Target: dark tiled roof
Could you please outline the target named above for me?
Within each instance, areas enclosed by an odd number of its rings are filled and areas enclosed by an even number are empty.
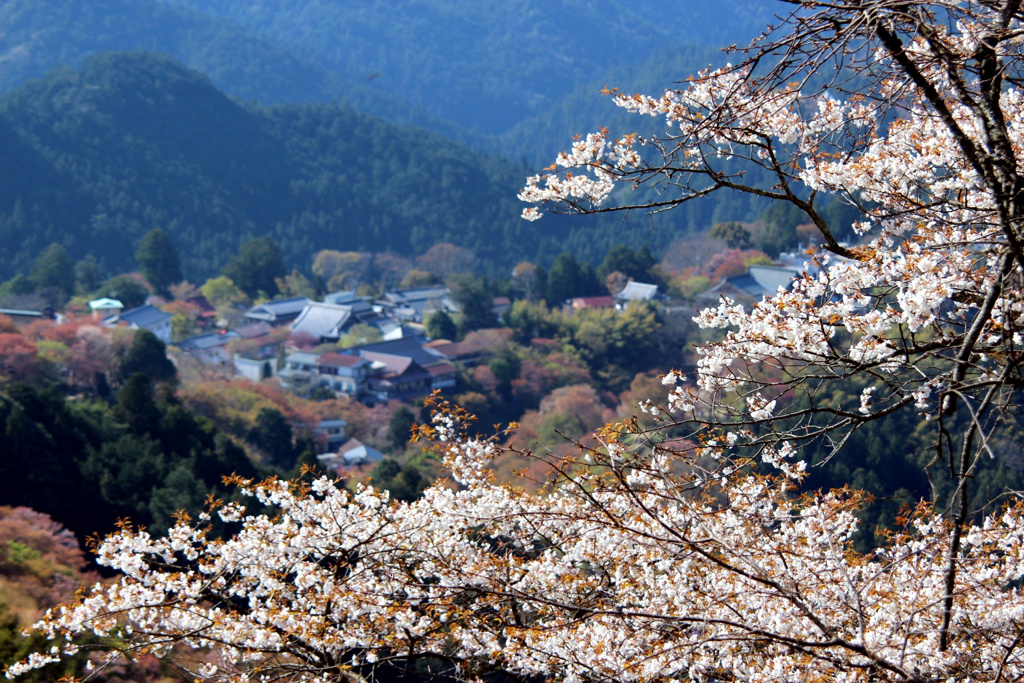
[[[232,330],[227,332],[215,332],[196,336],[182,342],[179,346],[183,351],[202,350],[219,347],[234,339],[238,339],[239,335]]]
[[[246,315],[247,317],[259,320],[277,320],[283,318],[293,317],[299,314],[312,301],[306,297],[297,297],[269,302],[253,307]]]
[[[115,322],[126,322],[141,328],[152,326],[169,319],[173,316],[161,310],[152,305],[146,303],[146,305],[125,311],[115,316]]]
[[[348,351],[362,355],[366,352],[387,354],[398,356],[404,356],[412,359],[422,366],[427,366],[434,363],[445,360],[445,356],[441,354],[435,349],[430,347],[424,348],[424,342],[422,338],[414,336],[379,342],[353,347]]]

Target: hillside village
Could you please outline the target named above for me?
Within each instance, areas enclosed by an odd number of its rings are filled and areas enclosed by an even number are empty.
[[[491,296],[475,327],[495,330],[496,336],[465,335],[454,322],[466,318],[450,287],[442,284],[385,290],[377,296],[347,290],[332,292],[315,299],[309,295],[272,298],[248,307],[214,305],[196,288],[174,301],[150,294],[145,302],[129,309],[110,295],[78,302],[89,311],[83,320],[109,330],[145,330],[169,348],[169,356],[179,368],[194,367],[201,376],[269,385],[302,400],[346,399],[365,406],[418,405],[434,392],[461,397],[485,417],[521,420],[524,410],[536,409],[551,390],[589,376],[596,386],[621,392],[635,372],[657,368],[672,357],[651,353],[650,339],[622,340],[640,353],[629,370],[598,380],[606,358],[587,349],[595,341],[573,341],[569,329],[597,316],[624,316],[632,308],[647,306],[660,319],[686,325],[695,308],[726,296],[747,303],[785,284],[805,268],[806,255],[783,252],[773,266],[755,262],[737,274],[723,276],[715,285],[689,299],[665,291],[658,285],[615,274],[607,295],[570,296],[554,309],[522,297],[525,292]],[[378,462],[385,457],[383,441],[372,439],[369,445],[347,432],[343,416],[322,415],[317,423],[293,422],[295,433],[310,432],[317,444],[319,463],[331,471]],[[66,323],[71,312],[35,311],[7,308],[0,311],[17,326]],[[559,379],[548,370],[528,370],[537,363],[548,365],[565,350],[580,358],[569,363],[580,367]],[[581,434],[603,415],[600,410],[571,430]],[[505,359],[511,359],[513,370],[503,370]],[[182,326],[183,310],[189,322]],[[562,341],[544,341],[546,335]]]

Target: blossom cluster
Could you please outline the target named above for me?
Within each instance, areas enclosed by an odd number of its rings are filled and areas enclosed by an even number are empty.
[[[106,539],[99,548],[99,563],[121,572],[121,578],[47,614],[36,627],[57,642],[112,636],[137,651],[164,652],[177,642],[218,652],[190,672],[197,680],[240,681],[285,674],[299,680],[357,676],[382,662],[432,656],[456,662],[466,674],[495,670],[544,679],[650,681],[678,677],[759,681],[873,679],[873,668],[916,680],[985,680],[998,668],[1006,680],[1024,676],[1024,663],[1015,654],[1024,604],[1016,583],[1024,574],[1024,510],[1018,505],[965,531],[953,620],[943,627],[942,599],[949,525],[922,506],[877,555],[860,555],[851,549],[859,497],[843,492],[792,498],[782,480],[723,470],[707,471],[689,453],[659,448],[617,448],[562,468],[563,478],[546,491],[531,493],[476,477],[457,490],[440,482],[413,503],[398,503],[367,487],[349,492],[323,477],[306,486],[278,481],[241,482],[250,496],[277,509],[276,517],[245,516],[233,537],[210,539],[206,523],[182,520],[162,539],[128,528]],[[38,655],[8,669],[9,678],[78,649],[54,645],[53,654]],[[792,452],[785,444],[764,457],[783,465]],[[445,443],[461,442],[472,451],[469,434],[448,432]],[[946,651],[936,646],[945,631],[956,647]]]

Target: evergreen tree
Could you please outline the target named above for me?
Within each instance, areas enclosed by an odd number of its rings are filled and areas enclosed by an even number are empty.
[[[737,222],[732,222],[716,223],[711,229],[709,233],[710,237],[724,241],[728,247],[736,249],[749,249],[752,244],[751,234],[744,226]]]
[[[127,310],[143,305],[149,294],[148,290],[134,278],[128,275],[118,275],[106,281],[97,292],[99,296],[112,298],[121,302]]]
[[[161,229],[155,227],[143,237],[135,253],[135,257],[141,268],[143,275],[152,287],[158,292],[166,294],[170,285],[176,284],[182,280],[182,276],[178,254],[167,233]]]
[[[587,263],[580,264],[571,252],[563,252],[557,256],[550,270],[547,274],[546,291],[548,305],[553,308],[559,307],[567,300],[574,297],[595,295],[601,292],[603,288],[598,280],[593,268]]]
[[[223,269],[223,275],[230,279],[233,283],[250,297],[255,298],[262,292],[271,297],[279,291],[275,279],[285,277],[286,271],[280,246],[269,237],[260,237],[245,242],[241,247],[239,252]]]
[[[412,427],[415,423],[415,415],[409,408],[403,405],[396,409],[390,416],[387,434],[388,440],[394,451],[399,452],[403,451],[410,441]]]
[[[427,317],[426,323],[426,327],[428,335],[431,339],[443,339],[454,340],[457,335],[457,329],[455,323],[447,312],[443,310],[437,310]]]
[[[160,432],[161,412],[155,400],[153,383],[144,373],[138,372],[131,375],[119,391],[117,395],[117,415],[132,433],[139,435],[151,435]]]
[[[597,270],[597,277],[604,281],[611,272],[620,272],[632,279],[643,281],[649,281],[649,271],[655,265],[655,261],[646,243],[638,250],[634,250],[627,246],[620,244],[612,246],[606,254],[605,258]]]
[[[75,289],[75,275],[74,264],[66,249],[58,244],[51,244],[42,251],[34,260],[29,277],[33,285],[37,290],[49,287],[55,287],[67,294],[73,293]]]
[[[392,499],[407,502],[415,500],[426,487],[428,483],[416,468],[408,464],[400,465],[396,459],[386,458],[380,462],[371,470],[370,475],[373,484],[376,488],[389,491]]]
[[[151,332],[147,330],[138,330],[135,334],[129,350],[121,360],[117,372],[117,378],[123,383],[134,374],[141,373],[147,376],[153,382],[172,382],[176,380],[176,369],[174,365],[167,357],[165,344]]]
[[[465,275],[455,275],[449,281],[452,296],[461,308],[461,315],[458,326],[460,335],[463,336],[473,330],[493,327],[496,323],[496,318],[493,311],[493,294],[486,281],[482,278]]]
[[[98,288],[102,282],[103,273],[99,263],[94,255],[89,254],[75,264],[75,274],[76,282],[80,291],[88,293],[94,292]]]
[[[293,434],[291,426],[281,412],[272,408],[264,408],[259,412],[254,425],[249,434],[249,441],[258,447],[267,457],[268,463],[284,472],[294,466],[296,455],[293,443]]]

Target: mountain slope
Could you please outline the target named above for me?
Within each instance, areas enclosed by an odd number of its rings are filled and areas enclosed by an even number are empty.
[[[459,139],[475,140],[474,136],[413,106],[406,101],[360,82],[349,81],[319,65],[299,58],[271,40],[254,35],[224,19],[182,6],[174,6],[155,0],[0,0],[0,92],[11,91],[29,79],[43,76],[56,65],[79,67],[85,59],[101,52],[143,50],[167,54],[186,65],[207,75],[217,87],[240,99],[265,103],[344,101],[360,111],[370,113],[404,125],[417,124]]]
[[[475,249],[492,269],[507,270],[520,258],[550,260],[556,252],[577,245],[583,258],[598,258],[609,245],[630,235],[615,222],[576,219],[530,224],[518,218],[522,207],[514,197],[527,170],[418,129],[404,128],[333,105],[291,105],[268,109],[243,105],[216,89],[206,78],[166,57],[132,53],[100,55],[77,70],[61,69],[0,98],[0,150],[0,178],[16,178],[26,167],[39,182],[20,182],[0,195],[0,277],[22,269],[50,241],[64,241],[77,259],[91,252],[111,271],[130,269],[137,240],[152,227],[166,228],[180,252],[187,278],[197,280],[213,275],[247,237],[269,234],[280,243],[291,266],[307,267],[312,253],[321,248],[385,250],[414,255],[443,240]]]
[[[265,0],[257,4],[244,0],[167,0],[219,16],[287,49],[292,53],[354,82],[369,79],[368,84],[464,127],[488,134],[499,134],[527,116],[542,112],[563,96],[616,65],[641,61],[658,49],[683,42],[716,45],[749,41],[772,17],[772,11],[786,8],[773,0],[690,0],[672,7],[658,0],[566,0],[555,3],[538,0],[407,0],[336,2],[329,0]]]

